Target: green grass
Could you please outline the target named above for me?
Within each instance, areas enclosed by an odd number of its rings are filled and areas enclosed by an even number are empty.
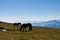
[[[30,32],[25,32],[13,31],[9,30],[6,32],[4,32],[0,31],[0,40],[60,40],[60,29],[58,28],[47,28],[37,27],[33,27],[33,30]]]

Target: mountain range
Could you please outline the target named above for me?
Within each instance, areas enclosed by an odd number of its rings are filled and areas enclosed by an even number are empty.
[[[60,28],[60,20],[48,20],[50,21],[46,21],[40,22],[41,21],[35,22],[36,21],[30,23],[34,26],[44,27],[55,28]],[[9,23],[0,21],[0,26],[4,26],[5,24],[5,26],[9,24],[13,24],[11,23]]]
[[[30,23],[34,26],[40,26],[45,27],[56,28],[60,28],[60,20],[52,20],[48,21],[40,22],[36,22]]]

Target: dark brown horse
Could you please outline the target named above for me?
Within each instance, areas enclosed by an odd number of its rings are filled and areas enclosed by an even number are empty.
[[[22,31],[26,31],[26,28],[29,27],[29,30],[32,31],[32,24],[28,23],[26,24],[22,24],[20,28],[20,33]]]

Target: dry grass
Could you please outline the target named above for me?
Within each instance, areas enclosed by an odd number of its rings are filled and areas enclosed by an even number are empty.
[[[37,27],[33,27],[33,28],[32,32],[22,32],[9,30],[6,32],[4,32],[0,31],[0,40],[60,40],[60,29],[54,28],[45,28]]]
[[[47,28],[37,27],[33,27],[33,30],[30,32],[25,32],[13,31],[13,25],[12,24],[2,23],[1,22],[0,27],[6,28],[4,29],[8,29],[8,31],[6,32],[2,32],[0,29],[0,40],[60,40],[60,28]]]

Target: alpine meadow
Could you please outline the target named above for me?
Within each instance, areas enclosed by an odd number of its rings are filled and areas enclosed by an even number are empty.
[[[0,40],[60,40],[60,0],[0,0]]]

